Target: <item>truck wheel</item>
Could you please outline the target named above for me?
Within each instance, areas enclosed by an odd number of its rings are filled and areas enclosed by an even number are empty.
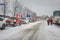
[[[13,22],[12,26],[15,27],[16,26],[16,22]]]
[[[7,26],[8,26],[8,24],[4,25]]]
[[[6,25],[4,23],[0,29],[3,30],[5,29]]]
[[[18,24],[21,25],[21,23]]]
[[[15,27],[15,24],[11,25],[14,27]]]

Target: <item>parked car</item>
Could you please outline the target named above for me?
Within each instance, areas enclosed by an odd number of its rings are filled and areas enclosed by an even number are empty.
[[[34,22],[34,19],[30,18],[29,19],[30,24],[32,22]]]
[[[21,18],[22,22],[20,23],[24,24],[28,24],[29,22],[29,20],[25,18]]]
[[[0,30],[1,30],[5,29],[6,25],[6,18],[0,18]]]
[[[7,25],[13,25],[11,26],[21,25],[21,20],[19,18],[13,17],[11,17],[7,20],[6,21]]]

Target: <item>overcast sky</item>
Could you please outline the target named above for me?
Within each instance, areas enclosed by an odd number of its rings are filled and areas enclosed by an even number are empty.
[[[26,7],[27,7],[33,11],[37,13],[38,16],[45,15],[53,15],[53,11],[58,10],[60,10],[60,0],[19,0],[21,4],[25,6]],[[10,1],[9,4],[9,9],[13,9],[12,8],[11,4],[13,3],[10,3],[13,1],[11,0],[10,0],[11,2]],[[3,0],[0,0],[1,1]]]
[[[58,10],[60,10],[60,0],[20,0],[22,4],[26,7],[27,7],[33,11],[37,13],[37,15],[45,15],[43,14],[48,15],[52,15],[53,13],[53,11]]]

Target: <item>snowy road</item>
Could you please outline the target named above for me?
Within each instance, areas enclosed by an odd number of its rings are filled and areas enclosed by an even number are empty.
[[[46,21],[42,21],[41,25],[40,25],[38,30],[29,32],[27,35],[22,38],[22,40],[60,40],[60,27],[53,24],[54,25],[50,25],[48,26]]]
[[[26,37],[27,35],[29,39],[34,33],[35,33],[38,28],[38,27],[41,22],[37,22],[33,23],[30,23],[28,24],[15,27],[11,27],[10,29],[9,26],[7,30],[7,28],[4,30],[0,30],[0,40],[24,40],[26,38],[24,37],[28,38]]]
[[[0,31],[0,40],[2,39],[2,40],[60,40],[60,27],[57,26],[55,25],[50,25],[48,27],[47,22],[44,20],[40,22],[36,22],[36,23],[30,23],[30,24],[22,25],[14,28],[12,27],[12,28],[8,28],[8,32],[6,31],[7,29],[4,32],[6,32],[6,33],[2,34],[2,31]],[[5,36],[4,39],[3,39],[3,36]],[[11,36],[11,34],[13,35]],[[9,35],[9,37],[7,37]],[[32,25],[34,25],[32,26]],[[9,33],[11,33],[9,34]],[[12,32],[12,33],[11,32]],[[5,35],[4,35],[5,34]],[[14,34],[14,35],[13,34]],[[3,35],[3,36],[2,35]],[[2,36],[2,37],[1,36]]]
[[[53,24],[54,25],[50,25],[48,26],[46,21],[45,20],[42,27],[40,27],[40,32],[37,40],[60,40],[60,27]]]

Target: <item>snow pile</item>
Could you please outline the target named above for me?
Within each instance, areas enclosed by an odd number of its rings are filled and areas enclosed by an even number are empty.
[[[41,21],[39,21],[37,22],[28,24],[27,27],[22,27],[23,30],[33,30],[38,29],[41,23]]]

